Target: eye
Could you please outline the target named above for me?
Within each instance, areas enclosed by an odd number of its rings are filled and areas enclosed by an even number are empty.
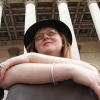
[[[36,40],[38,40],[42,39],[42,34],[39,34],[35,36]]]
[[[51,30],[50,32],[49,30],[47,34],[51,36],[55,34],[55,30]]]

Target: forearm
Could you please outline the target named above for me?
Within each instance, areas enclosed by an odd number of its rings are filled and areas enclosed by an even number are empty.
[[[9,59],[6,61],[0,64],[4,65],[2,66],[7,66],[6,69],[8,69],[8,68],[18,64],[27,63],[42,63],[46,64],[59,63],[73,64],[78,66],[86,68],[92,70],[96,72],[98,72],[96,68],[93,66],[87,63],[83,62],[79,60],[76,60],[67,58],[57,57],[45,55],[37,53],[26,53],[28,54],[24,54],[13,58]]]
[[[36,64],[26,63],[24,64],[20,64],[15,66],[11,68],[6,72],[5,77],[0,83],[0,86],[5,89],[8,89],[13,85],[17,83],[21,83],[34,84],[39,84],[48,83],[52,82],[51,72],[51,68],[52,64]],[[70,77],[70,71],[69,71],[71,67],[69,66],[71,65],[63,64],[55,64],[53,72],[54,74],[55,81],[63,81],[61,80],[69,79]]]
[[[35,63],[45,63],[49,64],[50,62],[50,64],[55,63],[61,63],[72,64],[85,68],[89,69],[93,71],[98,72],[96,68],[93,66],[87,63],[83,62],[79,60],[76,60],[67,58],[57,57],[40,54],[34,53],[29,53],[29,56],[30,62]]]
[[[8,66],[8,68],[18,64],[26,63],[30,63],[29,54],[27,54],[29,53],[25,54],[11,58],[1,63],[1,65],[5,67],[6,66]]]

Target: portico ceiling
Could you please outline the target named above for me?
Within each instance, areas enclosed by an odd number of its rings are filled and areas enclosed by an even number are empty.
[[[1,25],[0,32],[0,41],[4,41],[17,40],[23,40],[24,34],[25,15],[25,7],[24,0],[6,0],[6,2],[3,9],[3,13]],[[92,20],[90,12],[86,2],[84,1],[86,0],[69,0],[68,5],[68,7],[70,14],[73,26],[76,38],[85,38],[83,37],[87,38],[85,39],[96,38],[97,41],[98,39],[94,24]],[[36,15],[37,21],[41,20],[42,19],[59,19],[59,15],[57,5],[53,0],[38,0],[38,1],[36,5]],[[100,6],[100,2],[98,2],[99,8]]]
[[[11,3],[21,3],[25,0],[6,0],[6,2]],[[82,2],[86,0],[84,0],[68,0],[68,2]],[[53,2],[53,0],[36,0],[39,2]],[[97,1],[100,2],[100,0]]]

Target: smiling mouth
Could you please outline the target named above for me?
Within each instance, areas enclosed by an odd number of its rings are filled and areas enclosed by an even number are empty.
[[[44,46],[50,44],[52,42],[46,42],[45,44],[44,42]]]

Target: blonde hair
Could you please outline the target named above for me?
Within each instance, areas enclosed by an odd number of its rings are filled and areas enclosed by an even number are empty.
[[[64,47],[62,47],[62,57],[67,58],[71,58],[71,45],[70,44],[66,39],[65,35],[63,35],[63,34],[58,32],[60,35],[62,39],[62,43],[64,44]]]
[[[62,57],[67,58],[71,58],[71,48],[70,44],[66,39],[66,38],[62,33],[58,32],[60,35],[62,39],[62,43],[64,44],[64,48],[63,46],[61,51],[62,53]],[[27,46],[26,50],[27,48],[27,52],[37,52],[35,48],[35,40],[34,40]]]

